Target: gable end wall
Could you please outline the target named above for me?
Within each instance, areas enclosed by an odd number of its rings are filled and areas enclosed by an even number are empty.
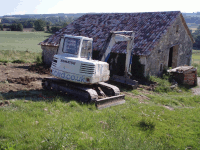
[[[193,42],[188,34],[186,29],[183,24],[180,14],[174,22],[168,29],[168,30],[165,35],[162,36],[159,43],[157,45],[152,51],[150,55],[146,57],[146,61],[145,72],[146,75],[153,75],[157,76],[161,75],[162,71],[160,71],[160,67],[162,63],[163,68],[167,68],[168,66],[169,54],[170,48],[174,46],[175,51],[174,49],[172,64],[172,68],[174,68],[178,66],[191,65],[191,60],[192,52]],[[176,32],[177,26],[178,24],[178,32]]]

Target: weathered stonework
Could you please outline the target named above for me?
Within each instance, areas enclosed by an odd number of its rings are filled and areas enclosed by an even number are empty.
[[[53,46],[45,46],[41,45],[42,50],[43,50],[42,54],[43,58],[43,61],[46,66],[51,66],[52,60],[53,60],[53,56],[57,53],[57,48],[59,47]]]
[[[145,71],[145,75],[153,75],[160,76],[164,68],[166,68],[170,67],[174,68],[178,66],[191,65],[191,60],[192,52],[193,42],[187,32],[188,32],[183,23],[181,13],[170,27],[166,33],[166,34],[161,37],[160,41],[154,49],[155,50],[152,50],[150,55],[146,57]],[[171,67],[169,64],[170,54],[170,47],[172,52],[172,56]],[[141,61],[142,64],[144,64],[144,61]]]
[[[178,83],[190,85],[195,85],[196,87],[197,83],[197,69],[191,66],[182,66],[172,69],[168,70],[168,71],[171,75]]]

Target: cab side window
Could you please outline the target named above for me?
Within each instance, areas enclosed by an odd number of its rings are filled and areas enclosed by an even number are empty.
[[[90,59],[92,50],[92,42],[87,40],[83,40],[81,52],[81,57],[84,58]]]

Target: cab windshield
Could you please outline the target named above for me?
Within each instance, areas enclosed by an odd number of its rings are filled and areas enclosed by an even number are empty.
[[[80,39],[70,38],[66,37],[64,42],[63,53],[68,53],[76,55],[78,54],[79,47],[80,43]]]

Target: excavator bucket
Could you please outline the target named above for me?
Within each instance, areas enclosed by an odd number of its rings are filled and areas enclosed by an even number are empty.
[[[118,95],[116,96],[107,97],[105,98],[96,100],[95,104],[97,109],[101,109],[113,106],[119,105],[125,103],[124,97],[126,96],[124,95]]]

